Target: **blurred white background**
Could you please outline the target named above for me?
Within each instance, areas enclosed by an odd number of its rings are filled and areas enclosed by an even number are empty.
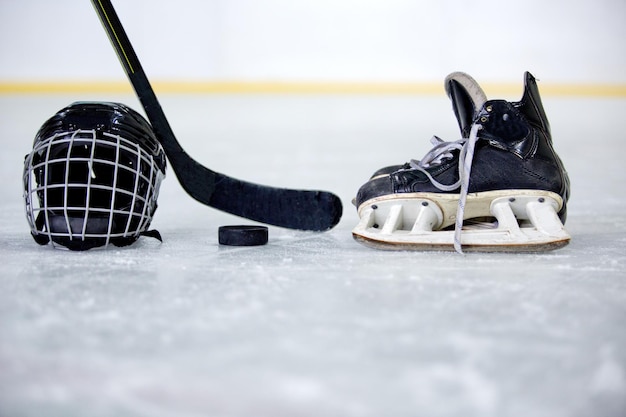
[[[462,70],[488,82],[521,82],[522,71],[529,70],[546,83],[626,84],[626,49],[623,44],[626,37],[626,0],[536,0],[514,1],[475,0],[304,0],[134,0],[113,2],[149,76],[152,80],[339,82],[439,82],[451,71]],[[0,82],[49,81],[106,81],[126,79],[91,5],[88,0],[0,0]]]

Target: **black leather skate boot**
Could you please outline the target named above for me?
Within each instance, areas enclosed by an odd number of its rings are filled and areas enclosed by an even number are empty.
[[[467,74],[456,72],[447,77],[445,83],[463,138],[454,142],[445,142],[435,137],[433,149],[420,161],[413,160],[403,166],[382,168],[358,191],[355,202],[362,220],[353,232],[355,238],[364,243],[388,249],[443,249],[453,247],[460,252],[462,244],[466,250],[536,251],[562,247],[570,241],[563,227],[566,217],[566,205],[569,195],[569,179],[561,161],[553,148],[549,124],[540,97],[535,78],[526,72],[524,92],[521,101],[488,100],[479,85]],[[472,229],[469,220],[493,220],[489,233]],[[455,230],[452,236],[445,230],[453,226]]]

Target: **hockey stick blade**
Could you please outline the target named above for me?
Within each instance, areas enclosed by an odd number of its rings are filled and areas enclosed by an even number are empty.
[[[270,225],[293,229],[319,231],[329,230],[339,222],[342,214],[341,199],[334,194],[326,191],[279,188],[251,183],[233,178],[208,169],[197,162],[186,153],[177,140],[110,0],[91,0],[118,57],[155,132],[183,189],[192,197],[203,204],[228,213]]]

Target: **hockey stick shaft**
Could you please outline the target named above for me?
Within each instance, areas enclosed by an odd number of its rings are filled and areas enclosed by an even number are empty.
[[[91,0],[102,24],[160,142],[181,185],[189,195],[201,203],[226,212],[260,222],[287,228],[306,230],[328,230],[339,222],[342,212],[341,200],[334,194],[324,191],[284,189],[261,185],[239,180],[211,170],[201,165],[187,154],[176,139],[167,119],[110,0]]]

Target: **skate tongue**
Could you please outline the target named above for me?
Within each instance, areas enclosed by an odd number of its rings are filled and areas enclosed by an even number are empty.
[[[487,100],[486,94],[475,80],[467,74],[462,72],[454,72],[447,76],[444,83],[446,92],[452,103],[454,112],[458,122],[463,137],[467,137],[471,128],[472,123],[476,114],[482,107]]]

